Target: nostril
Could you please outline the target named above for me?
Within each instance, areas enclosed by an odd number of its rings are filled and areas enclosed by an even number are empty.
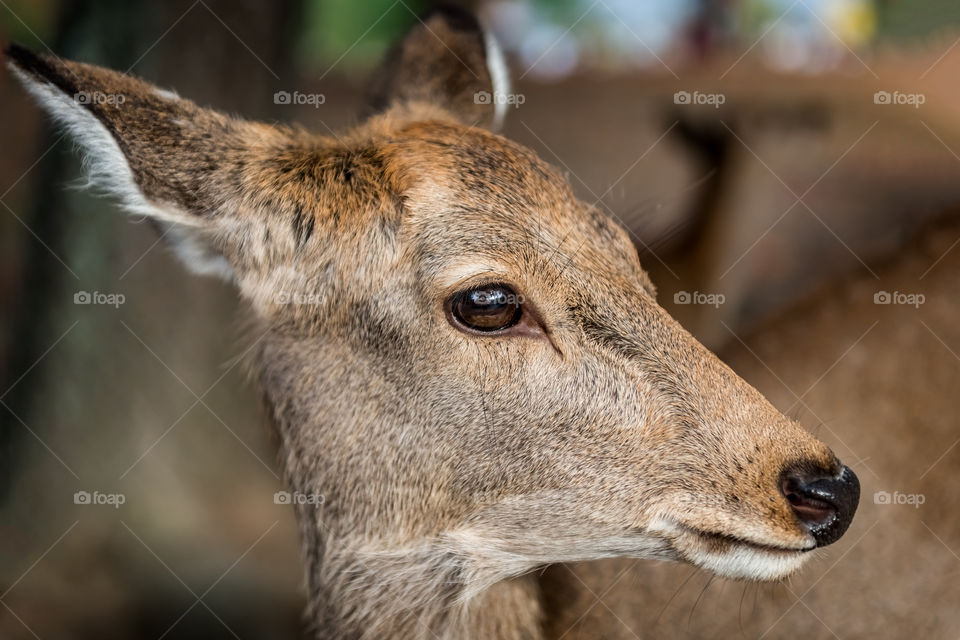
[[[809,525],[822,526],[837,516],[837,509],[827,496],[822,493],[815,493],[796,478],[788,478],[783,481],[781,491],[791,505],[793,510],[802,522]]]
[[[819,546],[825,546],[839,539],[848,528],[858,505],[860,490],[859,482],[855,474],[847,467],[843,467],[840,474],[827,476],[810,473],[809,468],[805,469],[798,468],[787,472],[782,477],[780,489],[799,521],[808,528]]]

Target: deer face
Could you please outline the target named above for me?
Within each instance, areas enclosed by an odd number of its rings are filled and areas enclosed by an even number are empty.
[[[626,233],[606,216],[576,199],[563,178],[528,151],[490,133],[445,122],[393,125],[389,113],[379,125],[392,127],[389,140],[378,147],[384,165],[405,178],[401,215],[390,210],[368,229],[349,269],[353,280],[321,310],[293,304],[277,309],[273,323],[291,326],[289,335],[267,345],[265,385],[273,398],[293,395],[289,414],[277,413],[300,452],[290,463],[305,490],[324,493],[339,505],[360,501],[365,507],[327,524],[348,534],[373,522],[385,548],[435,538],[502,577],[517,566],[618,555],[655,556],[686,560],[732,577],[778,578],[798,568],[817,544],[832,541],[850,520],[841,503],[855,483],[829,450],[783,416],[698,343],[657,305],[654,290]],[[802,495],[799,486],[836,481],[835,497]],[[307,279],[293,289],[317,291],[315,281]]]
[[[473,98],[480,91],[505,91],[487,64],[494,55],[471,19],[438,13],[409,34],[380,76],[375,104],[381,111],[355,130],[335,139],[231,119],[118,73],[11,49],[12,69],[88,150],[94,177],[120,195],[128,208],[155,218],[192,268],[232,278],[257,320],[256,372],[281,439],[284,466],[294,490],[325,495],[322,503],[298,506],[314,590],[361,566],[406,567],[433,571],[473,592],[542,564],[622,555],[683,560],[731,577],[777,579],[799,568],[812,550],[842,536],[854,513],[859,490],[855,477],[827,448],[778,412],[662,311],[627,234],[600,211],[577,200],[563,177],[528,150],[473,124],[496,119],[496,107]],[[74,100],[80,91],[126,95],[122,104]],[[339,578],[345,591],[355,578]]]

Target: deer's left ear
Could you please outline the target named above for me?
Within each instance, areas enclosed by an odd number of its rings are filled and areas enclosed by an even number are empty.
[[[509,78],[501,50],[492,35],[483,31],[473,14],[460,9],[445,6],[422,16],[386,58],[372,84],[371,105],[375,111],[383,111],[395,105],[403,104],[414,107],[423,103],[446,109],[465,124],[483,126],[496,130],[502,125],[507,105],[503,99],[510,91]]]

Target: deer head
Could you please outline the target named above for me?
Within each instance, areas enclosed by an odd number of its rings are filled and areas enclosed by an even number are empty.
[[[324,498],[298,504],[312,617],[322,637],[540,637],[539,587],[530,570],[550,563],[624,556],[680,560],[729,577],[774,580],[796,571],[816,548],[836,540],[850,524],[858,499],[857,479],[826,447],[781,414],[663,312],[628,235],[602,212],[577,200],[564,178],[529,150],[476,125],[496,123],[506,87],[496,48],[469,15],[442,10],[417,23],[392,56],[375,83],[374,116],[337,138],[227,117],[126,75],[13,47],[7,53],[12,71],[82,146],[93,180],[117,195],[128,210],[155,219],[189,268],[229,278],[250,306],[258,337],[254,368],[282,444],[281,457],[291,490]]]

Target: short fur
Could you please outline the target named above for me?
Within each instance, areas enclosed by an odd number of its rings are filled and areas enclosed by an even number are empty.
[[[376,115],[337,139],[230,118],[113,71],[10,49],[12,68],[84,148],[93,179],[119,195],[125,207],[168,224],[195,268],[229,274],[250,306],[260,335],[254,365],[282,445],[282,462],[291,490],[325,496],[321,504],[298,505],[312,620],[319,638],[542,638],[545,626],[542,588],[529,572],[552,563],[626,556],[684,560],[736,578],[777,579],[800,568],[814,544],[779,491],[784,468],[798,464],[836,475],[840,464],[827,448],[782,415],[662,311],[627,234],[604,214],[576,200],[563,176],[528,150],[473,124],[494,120],[494,107],[472,99],[477,92],[493,90],[486,40],[473,19],[443,11],[416,25],[376,82]],[[453,292],[490,280],[506,282],[522,293],[542,322],[539,336],[479,337],[458,331],[445,319],[444,302]],[[124,95],[123,104],[77,103],[78,92]]]

